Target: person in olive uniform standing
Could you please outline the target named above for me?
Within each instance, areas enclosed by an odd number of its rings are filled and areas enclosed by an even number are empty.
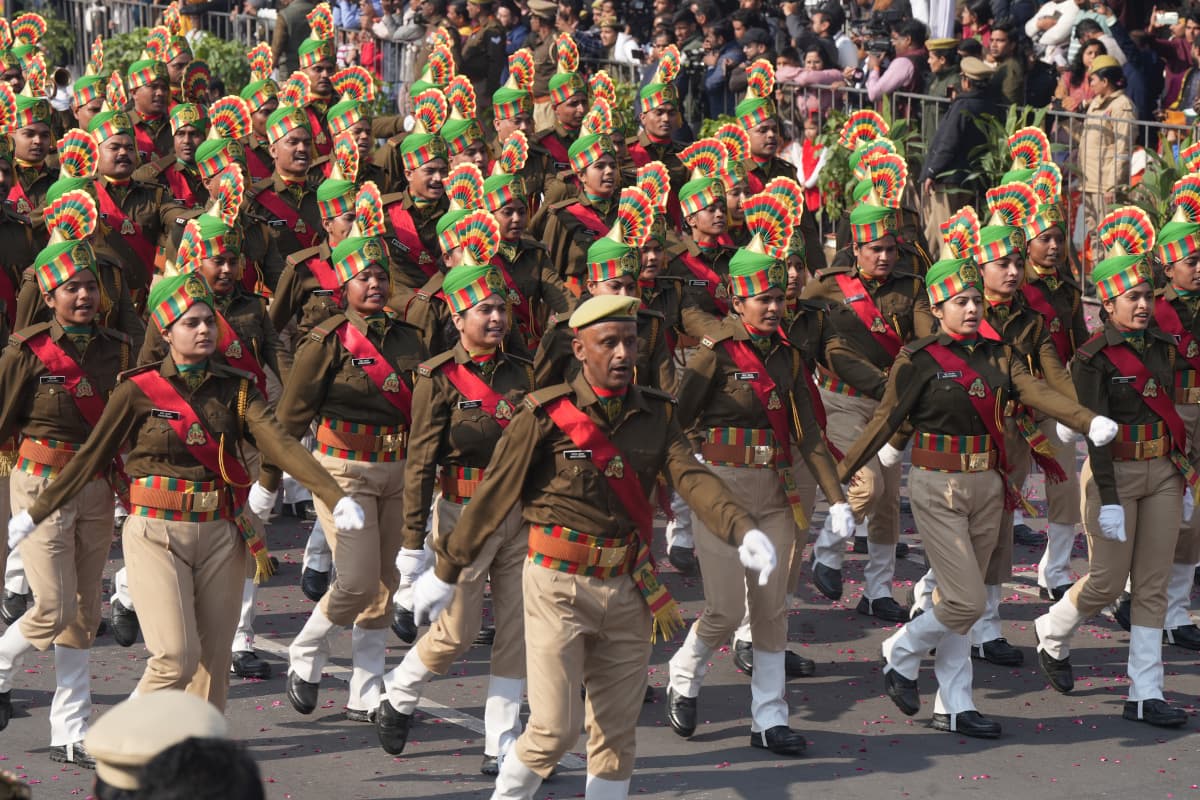
[[[481,114],[486,114],[490,109],[492,93],[500,87],[500,79],[506,59],[506,31],[495,18],[492,0],[467,0],[467,13],[471,23],[471,31],[462,42],[458,64],[459,71],[470,80],[481,103],[479,110]]]
[[[587,133],[582,127],[589,110],[588,86],[585,77],[578,72],[579,56],[577,47],[569,34],[559,34],[553,45],[557,67],[547,84],[548,95],[544,105],[535,106],[534,114],[535,130],[531,138],[533,151],[540,163],[540,170],[543,176],[544,204],[548,205],[568,199],[580,182],[571,154],[572,147],[578,138]],[[549,124],[538,125],[539,110],[547,107],[551,108]],[[535,77],[534,91],[537,104],[538,81]]]
[[[921,709],[917,677],[923,657],[936,648],[934,668],[937,682],[932,728],[980,738],[998,738],[1001,725],[974,709],[968,631],[985,610],[984,578],[1001,529],[1001,516],[1019,500],[1018,489],[1009,479],[1008,448],[999,420],[1005,404],[1012,398],[1068,422],[1075,430],[1086,430],[1094,442],[1107,443],[1115,433],[1116,425],[1047,387],[1030,373],[1025,361],[984,328],[982,285],[974,257],[980,249],[979,224],[973,208],[966,207],[948,222],[948,238],[960,242],[928,271],[928,299],[942,332],[910,342],[899,353],[878,408],[839,466],[839,476],[846,481],[878,451],[882,460],[899,462],[902,453],[889,443],[906,422],[913,430],[912,465],[908,475],[914,517],[924,536],[927,554],[938,580],[938,599],[931,610],[916,617],[883,642],[884,684],[888,695],[902,712],[911,717]]]
[[[130,64],[124,84],[132,101],[131,118],[133,122],[131,132],[136,144],[136,151],[142,163],[148,163],[173,153],[174,141],[168,118],[170,103],[170,86],[167,65],[156,59],[146,57]]]
[[[343,312],[314,327],[298,351],[275,415],[294,438],[304,435],[316,418],[317,459],[367,510],[367,526],[346,535],[338,528],[328,503],[318,495],[315,499],[316,510],[333,551],[336,577],[289,648],[288,700],[299,713],[311,714],[316,707],[322,670],[329,656],[327,636],[338,626],[353,626],[353,666],[347,715],[354,721],[367,722],[380,701],[392,593],[399,585],[395,562],[401,541],[401,529],[392,523],[403,516],[406,441],[411,424],[413,372],[429,356],[415,328],[393,318],[386,310],[389,286],[386,253],[379,235],[383,230],[382,204],[375,184],[367,183],[360,191],[355,229],[333,252],[330,260],[342,286]],[[267,510],[274,506],[279,480],[278,472],[268,458],[263,468],[255,505]]]
[[[250,375],[212,359],[218,338],[212,293],[199,274],[159,279],[151,296],[151,316],[171,349],[164,361],[125,373],[83,447],[29,509],[13,517],[9,525],[9,543],[19,542],[47,517],[75,496],[126,446],[125,469],[130,478],[132,507],[122,535],[132,592],[151,656],[137,690],[140,694],[166,688],[182,688],[224,710],[227,694],[231,646],[245,571],[245,547],[254,555],[261,577],[271,573],[266,546],[245,516],[248,475],[236,451],[239,442],[246,438],[272,462],[282,464],[336,509],[341,528],[361,528],[363,510],[342,492],[324,469],[277,423]]]
[[[1162,640],[1168,582],[1182,518],[1191,519],[1197,482],[1196,472],[1186,457],[1186,427],[1174,406],[1176,346],[1170,335],[1152,326],[1154,301],[1149,259],[1154,243],[1154,230],[1144,210],[1125,206],[1107,214],[1097,232],[1109,255],[1092,270],[1107,318],[1103,328],[1077,350],[1072,370],[1080,402],[1097,412],[1109,415],[1119,423],[1119,433],[1110,444],[1091,443],[1081,477],[1084,494],[1084,526],[1089,546],[1089,572],[1035,621],[1040,666],[1053,689],[1067,694],[1075,687],[1069,640],[1084,621],[1118,598],[1128,579],[1131,583],[1131,627],[1128,662],[1129,688],[1123,718],[1173,728],[1187,723],[1187,714],[1163,700]]]
[[[632,384],[637,345],[636,298],[599,295],[580,305],[568,323],[577,330],[574,353],[584,366],[574,381],[527,394],[522,410],[504,432],[485,471],[486,476],[450,535],[438,538],[436,566],[422,575],[414,589],[416,617],[436,616],[455,595],[455,583],[520,501],[529,530],[529,555],[522,575],[531,719],[501,764],[493,797],[531,799],[560,757],[576,742],[586,714],[589,725],[587,797],[602,800],[627,798],[634,765],[636,722],[643,703],[652,635],[668,635],[683,624],[677,606],[655,575],[649,556],[653,511],[647,497],[662,471],[723,541],[737,543],[740,562],[768,579],[777,562],[771,542],[718,478],[696,460],[675,416],[671,396]]]
[[[18,214],[29,216],[45,207],[48,188],[59,177],[59,171],[47,161],[55,152],[55,144],[50,125],[53,113],[52,107],[44,97],[34,97],[23,93],[15,96],[16,119],[11,123],[10,137],[13,143],[13,159],[15,175],[6,195]],[[9,95],[13,90],[9,87],[1,91]]]
[[[399,561],[402,574],[412,583],[426,568],[425,531],[433,505],[435,537],[449,535],[479,486],[495,445],[517,412],[526,393],[534,388],[532,363],[500,350],[510,324],[503,279],[490,262],[499,227],[486,211],[470,213],[460,225],[465,237],[463,262],[448,272],[443,290],[460,338],[455,347],[421,365],[414,391],[414,416],[405,481],[406,491],[404,537]],[[411,720],[427,680],[442,674],[470,647],[480,629],[485,584],[490,584],[496,632],[491,651],[491,672],[485,706],[484,774],[497,775],[499,760],[521,731],[519,710],[525,683],[525,662],[521,575],[528,548],[527,534],[518,503],[460,579],[454,601],[384,680],[385,694],[376,717],[381,746],[391,755],[403,752]],[[440,495],[434,500],[440,472]]]
[[[508,61],[509,79],[492,96],[492,107],[494,139],[492,145],[493,152],[500,152],[518,131],[528,139],[534,134],[532,87],[534,65],[531,51],[523,48],[510,55]],[[526,157],[524,165],[519,172],[530,214],[536,211],[541,202],[544,179],[544,160],[535,152],[530,152]]]
[[[316,187],[322,177],[316,170],[310,172],[311,160],[310,151],[313,135],[303,109],[280,105],[271,115],[267,123],[266,133],[274,168],[273,175],[254,184],[247,194],[250,200],[247,212],[252,218],[269,226],[276,241],[279,252],[285,256],[316,245],[321,231],[321,222],[316,197]]]

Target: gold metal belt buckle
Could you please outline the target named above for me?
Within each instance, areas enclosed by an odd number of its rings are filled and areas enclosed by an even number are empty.
[[[627,550],[627,546],[619,547],[601,547],[597,549],[597,553],[595,559],[595,565],[600,567],[609,568],[615,567],[621,565],[625,561]]]
[[[1191,404],[1200,403],[1200,387],[1192,387],[1184,390],[1184,395],[1185,397],[1184,402]]]
[[[213,512],[218,510],[220,502],[221,494],[220,490],[191,493],[187,496],[191,496],[190,510],[194,512]]]
[[[752,456],[751,463],[754,465],[764,466],[774,464],[775,448],[769,444],[764,446],[751,446]]]
[[[1165,437],[1152,440],[1138,442],[1135,447],[1135,455],[1140,460],[1147,460],[1160,457],[1165,454]]]
[[[986,451],[981,453],[964,454],[964,459],[966,466],[966,471],[971,472],[978,472],[987,471],[990,467],[990,451]]]
[[[378,449],[383,452],[398,452],[404,448],[405,440],[405,432],[381,435],[377,437],[378,445]]]

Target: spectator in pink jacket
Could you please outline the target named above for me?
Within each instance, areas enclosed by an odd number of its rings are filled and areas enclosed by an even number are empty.
[[[777,81],[783,84],[789,84],[804,87],[822,87],[796,90],[795,100],[799,118],[803,119],[814,113],[822,114],[833,105],[834,93],[832,87],[843,85],[842,69],[830,64],[825,50],[818,44],[812,44],[804,52],[802,65],[797,65],[788,55],[794,56],[795,52],[786,50],[779,56],[777,70]]]

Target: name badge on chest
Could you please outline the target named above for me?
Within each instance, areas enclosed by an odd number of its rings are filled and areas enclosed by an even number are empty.
[[[457,407],[461,410],[467,410],[480,408],[482,405],[482,400],[462,400],[457,403]]]
[[[864,294],[858,294],[845,298],[843,302],[848,305],[861,300],[865,299],[866,295]]]
[[[957,379],[962,377],[963,373],[959,370],[954,370],[950,371],[940,371],[936,374],[937,379]]]
[[[39,383],[43,385],[60,385],[65,384],[65,376],[59,375],[43,375],[39,377]]]
[[[708,286],[709,282],[708,280],[688,279],[688,286],[699,287],[704,287]]]
[[[353,358],[351,363],[355,366],[369,366],[376,363],[376,359],[372,357],[366,358]]]
[[[574,449],[572,450],[566,450],[563,454],[566,459],[571,461],[582,460],[592,460],[592,450],[588,449]]]
[[[170,420],[180,420],[182,415],[179,412],[155,408],[151,410],[151,416],[154,418]]]
[[[312,296],[327,297],[331,297],[333,294],[333,290],[323,289],[312,290]]]
[[[759,372],[736,372],[733,376],[735,380],[744,381],[756,381],[759,377]]]
[[[1116,376],[1111,379],[1112,384],[1116,385],[1125,384],[1132,384],[1136,380],[1136,376]]]

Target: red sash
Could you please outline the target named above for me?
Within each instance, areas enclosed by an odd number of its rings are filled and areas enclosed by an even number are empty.
[[[677,229],[680,225],[682,213],[678,197],[678,186],[669,193],[667,209],[667,216]],[[633,164],[639,168],[655,160],[652,156],[639,142],[628,146],[629,155]]]
[[[835,277],[848,305],[855,311],[864,325],[879,345],[894,359],[904,344],[897,332],[889,326],[859,277],[840,272]]]
[[[570,164],[568,148],[560,139],[556,133],[551,133],[537,143],[547,150],[554,161],[558,170],[562,170],[568,168]]]
[[[948,347],[937,342],[927,344],[924,349],[947,374],[967,392],[967,396],[992,440],[998,454],[998,470],[1006,485],[1006,509],[1011,510],[1024,507],[1027,513],[1033,513],[1033,509],[1024,501],[1018,488],[1011,483],[1006,450],[1006,442],[1001,421],[1002,410],[998,398],[985,380],[963,359]]]
[[[411,422],[412,399],[411,390],[367,336],[362,333],[347,320],[337,328],[337,335],[342,345],[352,357],[356,365],[360,367],[381,392],[386,400],[401,412],[404,424],[408,426]]]
[[[145,162],[164,154],[158,153],[155,142],[155,138],[151,133],[147,124],[143,121],[139,121],[134,125],[136,144],[137,149]]]
[[[134,252],[144,270],[143,274],[148,277],[153,274],[156,260],[156,248],[155,243],[148,241],[143,234],[140,224],[132,220],[114,201],[103,180],[97,180],[95,184],[100,210],[108,224]]]
[[[1027,281],[1022,284],[1021,289],[1029,305],[1046,320],[1047,327],[1058,355],[1065,365],[1069,361],[1074,351],[1070,336],[1067,322],[1062,319],[1052,305],[1044,291],[1038,286],[1033,285]]]
[[[507,299],[509,306],[517,319],[518,325],[528,343],[534,341],[536,331],[532,314],[532,302],[527,298],[523,296],[507,268],[501,255],[497,254],[491,262],[503,279],[508,290]]]
[[[654,617],[652,640],[660,631],[666,640],[683,626],[681,612],[666,587],[658,582],[650,549],[652,539],[654,512],[648,498],[648,493],[631,467],[627,469],[621,453],[608,436],[597,424],[566,397],[560,397],[543,406],[549,417],[568,437],[577,448],[591,452],[593,462],[603,473],[609,487],[634,522],[638,537],[638,549],[632,576]]]
[[[402,207],[401,203],[397,202],[387,206],[388,216],[401,248],[406,251],[407,259],[414,264],[430,279],[437,271],[436,259],[427,249],[420,237],[414,220],[410,212]]]
[[[196,207],[200,204],[192,187],[183,173],[177,169],[175,165],[171,165],[164,170],[163,175],[174,197],[191,207]]]
[[[248,347],[242,344],[236,332],[221,313],[217,311],[216,318],[219,334],[216,349],[232,367],[250,373],[254,376],[256,385],[265,400],[267,396],[267,384],[264,370]]]
[[[64,382],[62,388],[70,395],[78,411],[90,427],[95,428],[103,413],[107,399],[96,392],[81,365],[62,350],[53,340],[48,332],[43,332],[23,342],[51,374],[63,376]],[[129,479],[124,471],[122,458],[118,456],[114,459],[112,472],[106,475],[110,484],[127,508],[129,507]]]
[[[14,175],[13,184],[8,194],[7,199],[14,204],[14,208],[18,214],[29,216],[33,210],[33,205],[19,179]]]
[[[756,376],[748,381],[766,415],[776,441],[776,468],[783,483],[786,495],[795,519],[801,530],[808,530],[807,516],[802,506],[792,470],[791,429],[788,413],[776,384],[770,377],[765,364],[755,349],[747,341],[726,339],[722,343],[739,372]],[[803,437],[804,431],[796,430],[797,438]]]
[[[1185,328],[1177,312],[1171,303],[1159,297],[1155,305],[1155,318],[1160,328],[1165,332],[1174,337],[1179,354],[1188,364],[1191,369],[1200,370],[1200,343],[1192,333]]]
[[[1175,408],[1173,386],[1160,386],[1135,351],[1127,344],[1108,345],[1102,351],[1123,376],[1133,376],[1132,386],[1139,391],[1143,401],[1165,424],[1172,439],[1172,448],[1169,458],[1180,471],[1190,488],[1195,492],[1200,483],[1200,477],[1186,457],[1187,441],[1186,426]]]
[[[326,261],[314,255],[307,260],[304,264],[317,281],[322,290],[330,292],[334,302],[340,304],[342,288],[331,265]]]
[[[249,175],[252,180],[256,181],[273,176],[273,169],[267,165],[253,147],[246,145],[244,151],[246,156]]]
[[[760,167],[765,168],[769,162],[765,162],[760,164],[752,158],[748,158],[745,163],[747,167],[747,180],[749,191],[747,196],[756,194],[762,191],[765,185],[765,181],[754,172]]]
[[[512,418],[514,410],[511,404],[465,365],[451,361],[443,365],[442,371],[453,386],[466,398],[480,403],[480,408],[493,418],[502,429],[507,427]]]
[[[590,232],[594,234],[597,238],[606,234],[611,227],[594,208],[575,202],[564,209],[579,221]]]
[[[332,151],[332,142],[330,137],[326,131],[325,120],[310,106],[306,106],[305,111],[307,115],[314,145],[318,156],[326,156]]]
[[[10,331],[14,324],[17,302],[17,292],[10,273],[7,267],[0,265],[0,300],[4,305],[4,312],[8,322],[8,327]]]
[[[724,317],[728,314],[730,308],[728,294],[724,280],[698,256],[686,251],[680,258],[697,279],[707,282],[705,288],[715,305],[720,316]]]
[[[294,234],[299,242],[303,250],[315,245],[317,239],[318,231],[309,226],[301,217],[299,211],[288,204],[273,189],[266,189],[255,197],[259,203],[277,218],[284,221],[284,226]]]

